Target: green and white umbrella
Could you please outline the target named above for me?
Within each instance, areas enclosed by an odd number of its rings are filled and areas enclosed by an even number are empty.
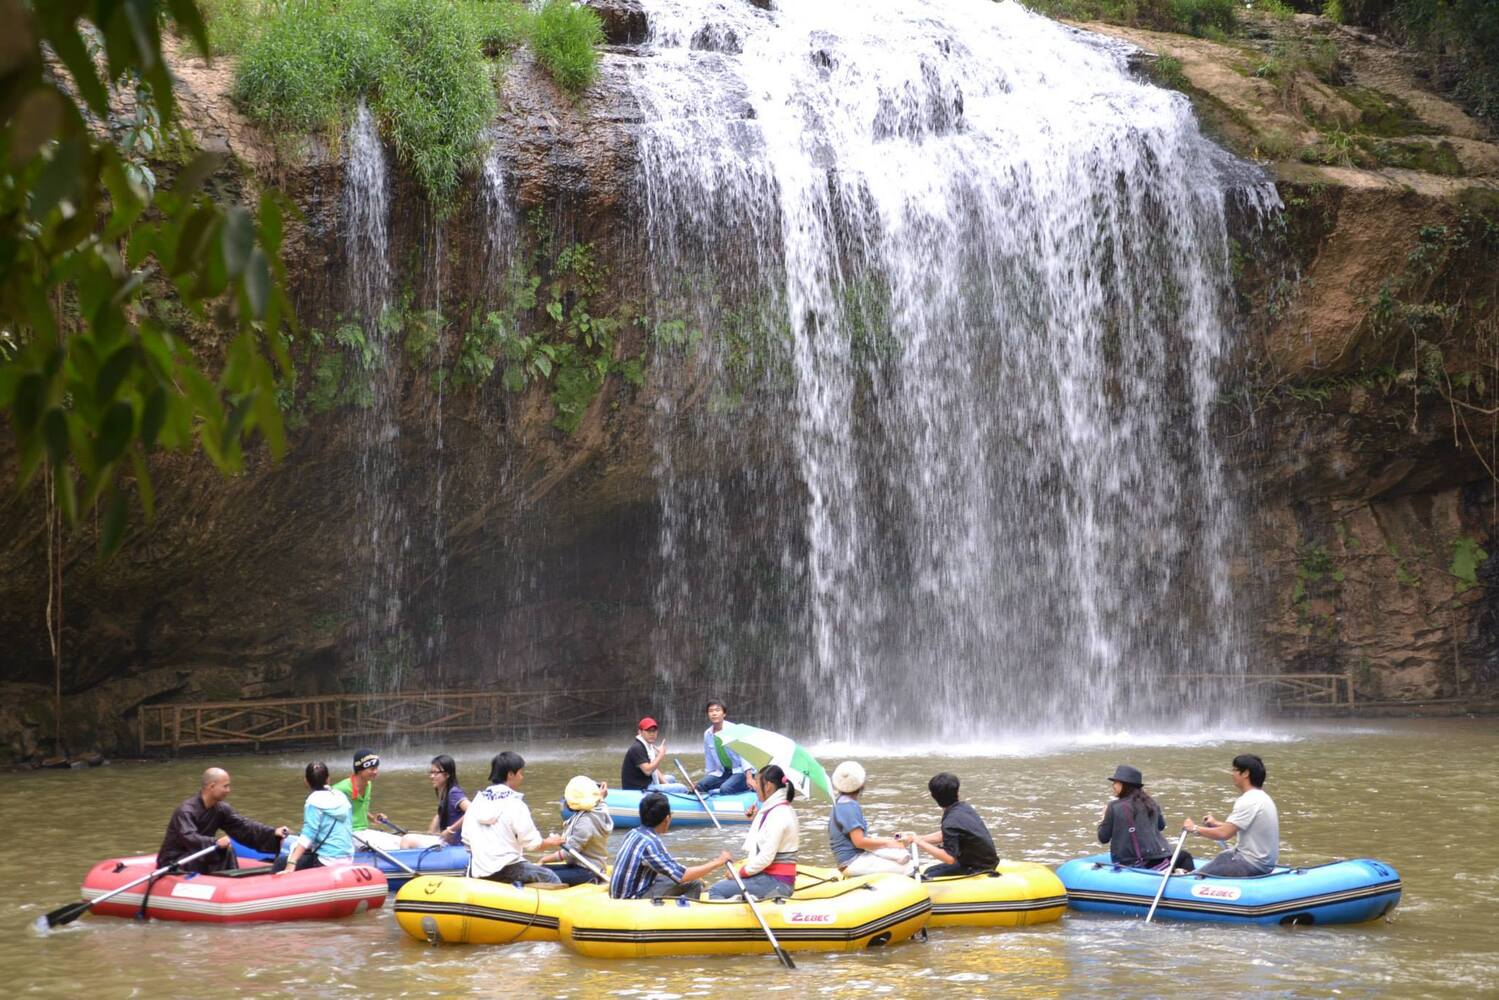
[[[780,766],[800,795],[809,799],[813,790],[820,791],[830,802],[835,801],[834,791],[823,767],[810,752],[788,737],[773,731],[739,723],[728,723],[715,736],[715,740],[736,753],[758,770],[773,764]]]

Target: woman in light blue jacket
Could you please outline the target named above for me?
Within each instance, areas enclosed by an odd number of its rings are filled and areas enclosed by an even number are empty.
[[[353,860],[352,806],[344,795],[328,787],[329,772],[325,762],[313,762],[306,766],[305,779],[310,791],[304,805],[304,821],[300,834],[285,859],[276,861],[277,874],[314,867],[350,864]]]

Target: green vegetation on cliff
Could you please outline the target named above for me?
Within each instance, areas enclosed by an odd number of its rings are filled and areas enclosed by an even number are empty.
[[[1438,85],[1450,91],[1489,120],[1499,120],[1499,3],[1494,0],[1329,0],[1326,12],[1344,22],[1373,28],[1398,38],[1421,53]]]
[[[147,459],[156,450],[201,451],[226,473],[242,468],[245,443],[259,434],[277,456],[284,446],[273,365],[289,366],[281,331],[291,319],[279,258],[281,207],[270,195],[258,207],[222,206],[201,191],[219,160],[179,151],[176,176],[160,188],[147,162],[175,133],[174,83],[161,52],[161,24],[169,23],[204,43],[203,24],[190,0],[52,0],[44,4],[0,0],[0,15],[10,39],[3,59],[3,128],[0,133],[0,332],[0,406],[15,434],[15,476],[18,487],[43,478],[46,492],[48,559],[56,575],[48,603],[54,655],[60,657],[60,620],[49,611],[61,597],[61,548],[66,528],[85,527],[85,515],[101,506],[104,515],[91,526],[102,552],[109,554],[121,543],[133,501],[149,515],[155,507]],[[220,334],[215,358],[201,357],[147,302],[171,293],[194,320],[212,319]]]
[[[1213,37],[1222,37],[1233,29],[1235,22],[1235,0],[1024,0],[1027,6],[1048,16],[1081,21],[1099,21]],[[1260,0],[1261,9],[1266,8],[1266,0]]]
[[[536,13],[510,0],[210,0],[210,34],[217,51],[238,54],[234,97],[255,120],[270,128],[298,132],[340,130],[359,100],[367,101],[404,164],[441,208],[449,208],[461,174],[478,160],[481,131],[494,114],[494,60],[525,41],[560,85],[576,94],[594,82],[602,30],[596,13],[561,0],[551,0]]]

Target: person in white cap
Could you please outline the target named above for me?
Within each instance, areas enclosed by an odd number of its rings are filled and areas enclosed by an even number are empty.
[[[836,768],[831,779],[835,790],[839,793],[828,822],[829,843],[839,869],[844,875],[860,875],[884,872],[911,875],[916,866],[909,853],[896,838],[870,837],[858,799],[866,783],[865,769],[856,761],[845,761]]]
[[[577,775],[568,782],[564,792],[565,805],[573,814],[564,825],[562,846],[554,853],[543,857],[541,861],[567,886],[601,881],[594,873],[575,859],[568,849],[584,858],[601,870],[606,869],[608,862],[608,838],[614,827],[613,818],[606,809],[597,808],[607,794],[607,783],[595,781],[586,775]]]

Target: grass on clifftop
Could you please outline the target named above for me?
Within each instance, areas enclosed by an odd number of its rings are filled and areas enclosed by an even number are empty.
[[[234,97],[252,118],[269,128],[299,132],[341,130],[360,98],[367,101],[401,160],[437,204],[447,207],[460,177],[479,157],[481,131],[495,113],[493,60],[525,42],[560,85],[577,94],[597,78],[597,45],[604,39],[597,14],[562,0],[551,0],[535,15],[517,0],[209,0],[204,5],[215,51],[238,54]]]
[[[1222,39],[1235,25],[1235,0],[1022,0],[1028,7],[1047,16],[1080,21],[1095,20]],[[1262,5],[1276,0],[1260,0]]]
[[[537,58],[559,84],[571,92],[580,92],[592,84],[597,76],[597,60],[596,47],[604,41],[602,25],[595,11],[573,5],[570,0],[548,0],[534,17],[529,35],[530,46]]]

